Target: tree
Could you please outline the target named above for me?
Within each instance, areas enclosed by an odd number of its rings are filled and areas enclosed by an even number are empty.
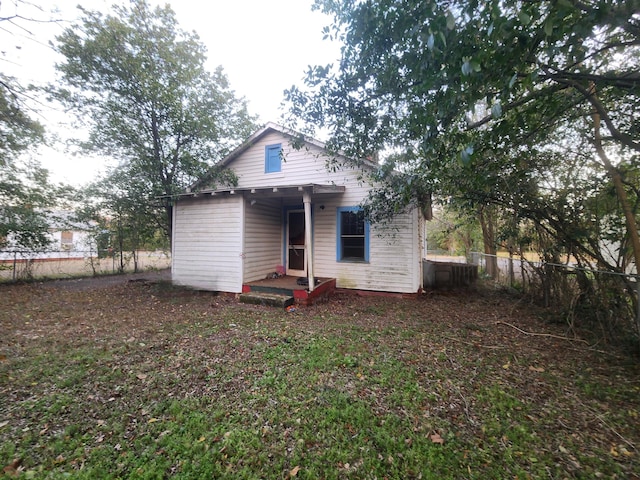
[[[57,98],[79,115],[90,129],[89,139],[81,145],[85,148],[118,158],[120,178],[126,175],[134,182],[142,182],[146,187],[134,189],[145,195],[137,200],[144,203],[155,202],[162,196],[161,208],[155,210],[157,220],[170,238],[172,226],[172,197],[210,170],[213,163],[223,157],[237,142],[255,129],[254,120],[247,112],[245,100],[235,97],[220,66],[211,74],[205,68],[206,50],[195,33],[189,33],[179,29],[174,12],[168,6],[151,9],[146,0],[134,0],[129,8],[115,5],[112,14],[107,15],[82,9],[83,16],[79,24],[67,29],[57,39],[56,50],[63,55],[64,61],[57,65],[63,87],[53,89]],[[225,183],[234,182],[233,176],[220,174],[216,180]]]
[[[28,251],[41,250],[49,246],[49,219],[47,215],[47,210],[52,204],[52,200],[57,193],[48,180],[48,172],[37,165],[26,162],[6,162],[0,169],[0,248],[9,248],[21,251]]]
[[[481,246],[482,237],[478,223],[477,217],[469,215],[465,212],[458,211],[452,206],[445,206],[435,211],[426,233],[427,237],[427,246],[429,250],[443,250],[453,255],[463,255],[468,258],[472,252],[478,251]]]
[[[328,147],[351,158],[366,158],[376,152],[393,152],[373,177],[382,185],[367,202],[374,219],[420,203],[431,192],[435,200],[478,213],[490,207],[506,221],[497,224],[508,231],[492,232],[496,239],[511,237],[510,245],[535,245],[548,266],[572,257],[579,266],[615,273],[625,272],[627,254],[607,255],[603,240],[618,236],[613,249],[629,247],[636,269],[640,268],[640,240],[636,221],[640,204],[640,150],[638,114],[640,105],[640,0],[566,0],[505,2],[501,0],[431,0],[316,0],[315,7],[333,16],[334,22],[324,32],[343,43],[339,65],[309,67],[303,87],[292,86],[286,94],[294,127],[312,134],[317,127],[329,132]],[[540,276],[546,303],[554,292],[567,308],[582,308],[581,315],[595,317],[604,331],[622,319],[621,335],[628,335],[635,315],[636,338],[640,337],[640,317],[636,316],[636,282],[626,276],[575,273],[578,295],[565,288],[568,275],[554,268],[537,269]]]
[[[640,148],[637,113],[640,109],[640,2],[560,0],[507,3],[499,0],[416,1],[388,1],[317,0],[315,6],[335,18],[325,33],[344,42],[339,68],[317,66],[309,69],[303,89],[293,86],[287,93],[292,115],[310,126],[329,130],[329,146],[354,158],[365,157],[376,151],[403,151],[405,162],[394,164],[409,181],[393,181],[394,198],[410,204],[431,191],[445,198],[453,197],[476,209],[490,203],[541,223],[542,227],[563,230],[549,205],[559,201],[552,194],[554,180],[548,180],[555,166],[569,157],[594,171],[604,172],[613,186],[635,255],[636,265],[640,265],[640,250],[634,212],[634,187],[625,182],[627,172],[636,169]],[[571,248],[593,253],[582,239],[563,235]]]
[[[5,167],[16,160],[21,154],[26,152],[29,148],[42,142],[44,138],[44,129],[42,125],[28,116],[26,112],[28,110],[24,103],[25,89],[17,83],[15,79],[1,75],[0,77],[0,167]]]
[[[83,189],[78,199],[79,207],[76,212],[76,220],[93,226],[89,232],[92,242],[100,249],[97,253],[98,259],[108,255],[113,257],[119,272],[123,272],[129,260],[133,262],[134,272],[138,271],[138,254],[141,249],[152,250],[167,247],[166,237],[162,233],[154,217],[154,210],[159,202],[140,202],[140,198],[148,198],[147,183],[122,171],[114,171],[105,177]]]
[[[8,247],[19,250],[41,250],[49,244],[48,231],[49,227],[47,215],[45,210],[55,202],[56,188],[49,183],[47,171],[29,157],[29,153],[44,141],[44,127],[29,115],[30,109],[27,104],[33,87],[21,85],[15,78],[0,73],[0,248]],[[32,22],[36,20],[20,16],[15,12],[7,15],[3,10],[0,19],[5,32],[11,33],[12,28],[24,30],[24,22]],[[16,11],[24,3],[18,1],[15,6]]]

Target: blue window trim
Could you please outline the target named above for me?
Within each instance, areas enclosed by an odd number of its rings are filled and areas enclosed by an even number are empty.
[[[341,213],[346,212],[357,212],[362,211],[362,207],[337,207],[336,224],[336,258],[337,262],[354,263],[368,263],[370,258],[369,252],[370,252],[370,223],[365,218],[364,231],[364,237],[365,241],[364,250],[364,260],[356,259],[343,259],[342,256],[341,227]]]
[[[281,152],[282,148],[281,144],[275,144],[273,145],[267,145],[265,148],[265,173],[277,173],[281,172]]]

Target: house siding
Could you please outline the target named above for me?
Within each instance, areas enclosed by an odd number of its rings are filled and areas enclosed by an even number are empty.
[[[278,266],[282,264],[282,203],[280,199],[259,199],[251,206],[251,199],[247,198],[245,202],[245,229],[243,254],[244,262],[244,283],[265,278],[268,273],[275,272]]]
[[[337,246],[336,227],[337,208],[341,206],[350,206],[355,204],[338,202],[325,202],[325,208],[315,218],[314,254],[315,262],[314,267],[317,276],[336,278],[336,286],[339,288],[406,293],[414,293],[420,289],[420,256],[418,234],[419,223],[416,211],[401,215],[397,215],[389,225],[371,224],[370,229],[370,247],[369,262],[336,262],[336,250]]]
[[[172,279],[174,283],[207,290],[240,293],[242,288],[242,245],[243,201],[242,196],[214,199],[208,196],[201,199],[181,200],[174,208],[174,217],[172,251]]]

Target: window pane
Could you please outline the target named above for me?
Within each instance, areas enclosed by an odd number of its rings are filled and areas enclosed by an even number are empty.
[[[280,155],[281,149],[281,145],[276,145],[266,146],[265,151],[265,173],[273,173],[281,171],[281,159]]]
[[[304,255],[305,251],[303,249],[289,248],[289,263],[288,268],[294,270],[305,270],[304,259]]]
[[[342,212],[341,217],[341,235],[364,235],[364,213],[361,211],[355,212],[349,211],[347,212]]]
[[[289,212],[289,224],[288,228],[289,232],[289,245],[305,245],[305,227],[304,212]]]
[[[342,243],[342,257],[345,259],[351,258],[356,259],[365,259],[365,241],[364,237],[352,237],[350,238],[343,238]]]

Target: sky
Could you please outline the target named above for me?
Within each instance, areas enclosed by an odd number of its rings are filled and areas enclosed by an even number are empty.
[[[149,0],[151,5],[170,5],[175,12],[180,27],[184,30],[196,32],[208,51],[208,70],[213,71],[218,65],[222,66],[236,95],[247,100],[250,114],[258,115],[260,122],[279,121],[284,90],[294,85],[301,85],[304,73],[309,65],[323,65],[337,60],[340,46],[323,39],[322,28],[330,23],[331,19],[320,12],[311,10],[313,0]],[[108,11],[115,0],[34,0],[36,4],[40,3],[59,10],[58,17],[66,20],[58,24],[23,22],[25,30],[0,23],[0,68],[3,73],[16,77],[24,83],[43,85],[55,79],[54,63],[59,60],[47,44],[78,16],[79,12],[75,7],[80,3],[85,9]],[[97,158],[74,157],[64,151],[64,147],[61,143],[52,148],[42,148],[36,158],[50,171],[53,180],[79,186],[87,183],[105,170],[105,162]],[[35,116],[49,131],[57,134],[63,139],[71,134],[69,120],[65,113],[40,104]],[[13,2],[1,2],[0,18],[16,12]],[[18,4],[17,14],[43,17],[42,13],[25,11],[24,5]]]

